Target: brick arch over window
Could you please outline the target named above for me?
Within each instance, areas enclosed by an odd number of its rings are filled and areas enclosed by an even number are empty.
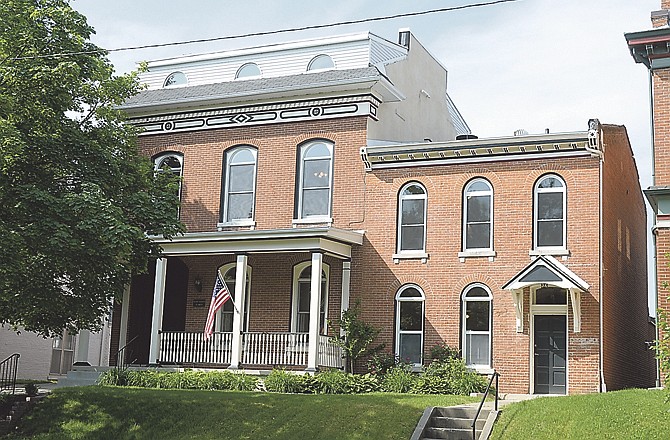
[[[429,197],[433,196],[438,193],[437,187],[435,183],[431,177],[421,173],[415,172],[408,172],[398,177],[393,179],[393,182],[390,188],[394,195],[396,197],[403,186],[412,181],[417,182],[421,184],[425,187]]]
[[[494,296],[496,292],[495,289],[500,284],[495,282],[492,278],[486,275],[480,274],[474,273],[476,274],[470,274],[463,277],[452,285],[453,291],[459,293],[464,291],[469,285],[476,284],[483,284],[488,286]]]
[[[460,175],[456,181],[456,188],[464,189],[465,185],[466,185],[472,180],[479,177],[488,180],[493,187],[493,191],[496,192],[502,187],[502,181],[498,174],[488,169],[484,168],[476,168]]]
[[[429,282],[425,278],[413,275],[405,275],[407,276],[402,276],[396,279],[391,283],[388,286],[385,292],[385,298],[393,299],[400,288],[404,285],[411,284],[420,286],[427,298],[434,296],[434,290]]]
[[[576,178],[572,170],[567,169],[559,165],[551,165],[553,166],[543,165],[531,171],[526,175],[523,183],[523,187],[518,189],[521,191],[526,191],[531,195],[535,184],[541,176],[549,174],[555,174],[561,177],[565,182],[568,188],[575,188],[577,184]]]

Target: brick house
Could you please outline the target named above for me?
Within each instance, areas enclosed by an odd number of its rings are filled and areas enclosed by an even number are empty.
[[[165,254],[145,275],[136,277],[114,312],[110,357],[115,363],[118,348],[128,345],[124,362],[216,368],[266,370],[276,366],[310,371],[343,365],[337,350],[328,339],[335,331],[327,325],[356,301],[360,301],[363,319],[381,329],[379,338],[390,352],[418,367],[430,361],[430,349],[441,342],[460,349],[468,365],[484,374],[498,370],[502,392],[569,394],[649,385],[650,358],[643,329],[647,326],[645,211],[634,160],[625,129],[591,120],[582,132],[476,139],[447,94],[447,70],[407,31],[401,31],[397,44],[368,33],[279,44],[220,53],[151,62],[143,78],[149,88],[123,105],[132,123],[143,128],[139,146],[161,172],[173,172],[182,176],[180,217],[189,232],[169,242],[156,237]],[[204,342],[203,329],[217,271],[234,295],[218,314],[213,338]]]
[[[668,258],[670,251],[670,159],[668,155],[670,144],[670,64],[670,0],[661,0],[661,9],[650,13],[653,29],[625,34],[628,46],[635,61],[646,66],[650,74],[650,102],[652,114],[652,183],[644,192],[654,212],[654,221],[652,229],[654,262],[656,294],[656,308],[670,311],[667,286],[670,281],[670,268]],[[661,384],[661,375],[658,374],[657,385]],[[658,333],[653,339],[658,339]]]

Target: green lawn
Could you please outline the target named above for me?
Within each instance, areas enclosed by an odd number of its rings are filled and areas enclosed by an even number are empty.
[[[460,396],[377,394],[349,395],[291,395],[262,393],[98,387],[60,388],[38,405],[33,412],[22,420],[19,433],[11,438],[56,439],[287,439],[408,439],[425,408],[429,406],[446,406],[475,401],[476,399]]]
[[[558,439],[562,440],[579,439],[670,439],[670,404],[665,403],[666,392],[657,390],[626,390],[608,393],[563,397],[550,397],[534,399],[505,407],[494,429],[491,439],[497,440],[518,439]]]

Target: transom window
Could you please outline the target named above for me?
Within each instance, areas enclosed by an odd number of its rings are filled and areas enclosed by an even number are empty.
[[[331,57],[325,54],[321,54],[313,58],[308,64],[307,71],[319,70],[334,69],[335,65]]]
[[[240,67],[236,73],[235,78],[238,79],[244,78],[261,77],[261,71],[257,64],[252,62],[244,64]]]
[[[226,152],[224,156],[225,166],[225,173],[223,209],[223,221],[227,223],[243,222],[245,220],[252,220],[254,216],[255,193],[257,160],[257,151],[254,147],[243,146],[232,149]]]
[[[314,141],[300,147],[299,193],[297,215],[299,219],[314,217],[329,218],[331,213],[332,181],[333,144],[325,141]]]
[[[563,180],[557,175],[546,175],[539,179],[535,185],[534,194],[534,248],[566,248],[566,186]]]
[[[186,75],[179,71],[177,71],[172,73],[167,76],[164,82],[163,87],[168,87],[182,85],[186,85],[188,82]]]
[[[467,365],[474,368],[489,368],[491,365],[491,336],[492,314],[491,306],[492,296],[488,287],[482,284],[474,284],[467,287],[462,296],[462,323],[463,357]]]
[[[424,309],[425,297],[423,292],[417,285],[405,285],[396,294],[396,345],[395,353],[401,361],[405,361],[417,366],[422,364],[424,325]]]
[[[567,305],[567,290],[562,288],[554,287],[539,287],[535,292],[535,304],[540,305]]]
[[[424,187],[418,183],[415,182],[404,185],[399,194],[398,213],[398,253],[425,252],[427,195]]]
[[[464,219],[463,236],[464,250],[492,250],[493,246],[493,191],[490,184],[486,179],[478,178],[469,182],[464,190],[464,201],[463,199]]]
[[[219,268],[219,272],[231,294],[231,299],[225,302],[223,306],[219,310],[217,314],[217,331],[224,332],[232,332],[233,326],[233,314],[235,309],[234,305],[235,295],[236,273],[236,263],[229,263]],[[247,266],[245,301],[245,312],[243,324],[243,331],[247,331],[248,327],[250,304],[251,278],[251,266]]]
[[[294,286],[293,299],[292,332],[309,333],[310,311],[311,285],[311,272],[312,268],[311,263],[306,262],[298,265],[294,268]],[[321,276],[321,293],[319,334],[327,334],[327,327],[326,322],[328,298],[328,282],[329,266],[323,263],[323,268]]]

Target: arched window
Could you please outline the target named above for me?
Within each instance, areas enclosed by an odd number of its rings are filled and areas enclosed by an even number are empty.
[[[469,182],[464,189],[463,204],[463,236],[464,250],[493,250],[493,191],[489,182],[482,178],[477,178]]]
[[[310,310],[311,286],[311,262],[305,262],[294,266],[293,283],[293,292],[291,330],[293,332],[305,333],[309,332]],[[320,325],[319,328],[319,334],[327,334],[326,315],[327,317],[329,266],[323,263],[321,279]]]
[[[325,54],[321,54],[314,57],[308,64],[307,71],[334,69],[335,65],[331,57]]]
[[[427,194],[424,187],[419,183],[413,182],[402,187],[399,194],[398,211],[398,228],[397,253],[416,253],[425,252],[426,229]]]
[[[183,172],[183,156],[181,153],[171,152],[166,152],[153,157],[154,168],[157,173],[163,173],[165,172],[172,173],[180,179],[177,191],[177,195],[180,200],[181,196],[181,192],[182,184],[181,179]]]
[[[223,221],[226,223],[242,223],[245,221],[253,220],[254,216],[255,195],[257,160],[257,151],[254,147],[242,146],[226,151],[224,158],[224,174],[225,172],[223,195]]]
[[[425,299],[423,291],[417,285],[404,285],[397,293],[395,298],[396,302],[396,336],[395,353],[400,360],[416,365],[422,365],[424,325],[424,305]]]
[[[231,295],[231,299],[225,302],[217,313],[216,330],[222,332],[232,332],[233,326],[233,313],[235,309],[234,303],[235,297],[236,271],[236,263],[229,263],[219,268],[219,273],[229,290]],[[245,300],[245,312],[243,326],[243,331],[247,331],[249,319],[251,283],[251,266],[247,266]]]
[[[462,295],[462,345],[463,357],[467,365],[471,367],[488,368],[491,366],[491,357],[492,295],[488,287],[482,284],[474,284],[467,287]]]
[[[558,175],[550,174],[542,177],[537,181],[534,190],[534,248],[566,248],[566,187],[565,183]]]
[[[333,150],[334,144],[324,141],[314,141],[301,146],[300,153],[299,190],[297,213],[299,219],[319,217],[329,220],[331,212],[332,182]]]
[[[186,85],[188,82],[186,75],[180,71],[176,71],[169,74],[164,81],[163,87],[168,87],[182,85]]]
[[[261,71],[257,64],[252,62],[248,63],[242,65],[237,71],[235,77],[237,79],[246,78],[261,77]]]

